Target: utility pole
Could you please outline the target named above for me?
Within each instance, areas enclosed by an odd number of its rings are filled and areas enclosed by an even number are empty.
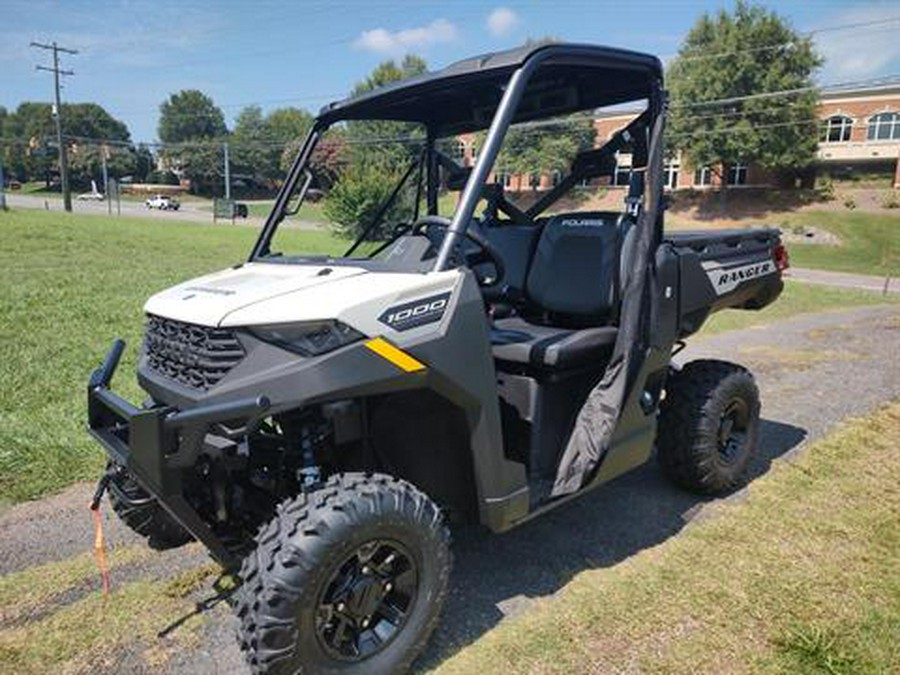
[[[102,173],[104,189],[104,197],[108,206],[108,214],[111,215],[111,200],[109,190],[109,180],[107,162],[109,151],[108,145],[101,145]]]
[[[53,67],[37,65],[36,69],[54,73],[55,95],[54,115],[58,147],[62,191],[65,211],[72,212],[71,195],[68,180],[68,166],[67,151],[63,141],[61,117],[60,86],[60,75],[74,75],[74,71],[68,70],[61,70],[59,66],[59,52],[75,55],[78,51],[58,46],[56,42],[49,44],[32,42],[30,46],[52,51],[53,55]]]
[[[223,145],[224,153],[224,169],[225,191],[225,199],[229,201],[231,197],[230,182],[230,172],[229,149],[228,143],[226,141]]]

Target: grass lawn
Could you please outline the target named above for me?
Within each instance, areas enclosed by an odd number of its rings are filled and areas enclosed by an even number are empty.
[[[290,218],[308,222],[326,224],[328,221],[323,212],[322,202],[314,204],[305,203],[297,215]],[[244,202],[238,198],[236,201],[246,203],[248,207],[248,215],[251,217],[266,218],[269,214],[274,204],[274,200],[255,201],[248,201]],[[212,200],[204,200],[207,202],[200,205],[201,209],[212,212],[213,208]]]
[[[46,184],[44,181],[23,182],[20,189],[15,191],[11,190],[7,194],[46,195],[55,196],[61,199],[61,193],[59,189],[47,189]]]
[[[725,310],[713,315],[703,326],[699,334],[706,335],[769,324],[778,320],[800,314],[856,306],[871,305],[875,303],[900,303],[900,294],[891,294],[884,296],[861,290],[806,284],[801,282],[786,280],[784,292],[774,303],[759,311],[734,310]]]
[[[747,498],[715,507],[715,516],[693,524],[680,536],[610,568],[581,572],[559,595],[489,633],[438,668],[441,673],[513,672],[518,673],[900,673],[900,491],[895,478],[900,470],[900,402],[871,416],[849,423],[796,458],[775,464],[769,473],[753,482]]]
[[[143,400],[132,373],[143,327],[142,305],[151,294],[179,282],[244,260],[256,236],[255,229],[136,218],[124,218],[37,211],[0,212],[0,289],[0,450],[0,500],[18,501],[53,492],[76,480],[95,478],[103,463],[101,451],[84,431],[86,381],[91,370],[98,365],[114,336],[124,337],[129,345],[114,387],[133,401]],[[790,284],[780,300],[762,312],[735,312],[716,317],[708,330],[717,331],[762,323],[800,312],[882,302],[880,296],[853,291]],[[295,250],[339,252],[347,245],[324,232],[287,229],[280,233],[280,241]]]
[[[789,248],[792,264],[803,267],[867,274],[883,275],[889,273],[895,276],[900,275],[900,215],[885,215],[857,212],[812,211],[786,215],[781,222],[782,229],[787,229],[792,225],[807,225],[821,227],[839,236],[842,241],[842,246],[831,246],[804,244],[790,244]]]
[[[213,563],[174,574],[170,578],[157,581],[128,579],[129,570],[135,565],[159,555],[147,546],[116,547],[109,552],[109,564],[115,579],[111,595],[107,600],[97,589],[97,570],[91,553],[26,569],[0,578],[0,598],[4,612],[0,630],[0,660],[5,672],[26,675],[53,672],[95,672],[99,663],[109,666],[111,656],[129,648],[141,647],[141,657],[151,666],[163,667],[171,653],[196,648],[205,618],[196,611],[197,603],[189,595],[217,576],[219,568]],[[180,621],[185,622],[164,641],[157,636],[160,627]],[[226,579],[220,586],[223,590],[232,587]]]

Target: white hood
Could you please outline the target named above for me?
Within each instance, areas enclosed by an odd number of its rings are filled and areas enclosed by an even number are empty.
[[[364,269],[353,267],[248,263],[237,269],[230,269],[193,279],[163,291],[151,297],[144,306],[145,312],[184,322],[212,326],[218,326],[228,314],[250,305],[282,295],[366,273]]]
[[[360,267],[294,264],[248,263],[236,269],[229,269],[183,283],[152,296],[144,308],[147,313],[184,322],[209,326],[252,326],[329,319],[338,319],[367,335],[388,334],[400,344],[439,328],[439,323],[397,333],[378,318],[392,305],[454,290],[463,278],[459,270],[425,273],[370,272]]]

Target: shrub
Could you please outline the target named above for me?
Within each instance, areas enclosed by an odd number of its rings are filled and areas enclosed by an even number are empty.
[[[161,171],[153,170],[147,176],[147,182],[151,184],[166,185],[179,185],[179,179],[172,171]]]
[[[856,208],[857,204],[855,198],[851,196],[846,196],[843,201],[843,204],[847,209],[852,210]]]
[[[817,189],[819,199],[822,201],[833,201],[835,198],[835,194],[834,183],[830,177],[825,177],[821,182]]]
[[[895,191],[889,191],[884,194],[881,204],[882,208],[889,209],[895,209],[900,208],[900,195]]]
[[[330,190],[325,198],[323,210],[333,229],[338,235],[347,238],[358,238],[372,222],[398,182],[399,177],[376,166],[358,167],[349,168]],[[411,214],[411,209],[403,203],[405,195],[399,195],[395,202],[381,220],[382,224],[366,237],[371,240],[381,239],[390,227]]]

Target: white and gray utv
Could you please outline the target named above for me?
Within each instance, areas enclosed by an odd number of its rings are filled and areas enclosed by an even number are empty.
[[[147,327],[137,374],[149,402],[135,407],[108,388],[124,345],[118,339],[88,387],[89,428],[111,459],[96,500],[108,486],[113,507],[123,519],[161,549],[197,538],[226,569],[238,570],[243,583],[235,597],[242,646],[254,673],[386,673],[407,670],[437,624],[450,579],[449,522],[475,522],[500,533],[648,461],[655,446],[664,471],[687,488],[717,495],[739,485],[756,448],[760,401],[752,376],[738,365],[701,360],[673,370],[672,353],[719,308],[762,308],[780,295],[786,258],[776,230],[663,233],[663,132],[666,104],[661,63],[651,56],[598,46],[551,44],[485,55],[324,107],[305,141],[247,262],[160,292],[146,303]],[[344,258],[289,251],[292,218],[315,180],[315,149],[330,130],[373,121],[408,132],[393,171],[402,179]],[[519,206],[498,181],[497,159],[510,128],[535,129],[632,101],[644,110],[612,137],[578,152],[557,185]],[[617,153],[630,153],[632,169],[621,212],[564,210],[559,207],[583,181],[606,182],[615,172]],[[475,165],[465,168],[442,152],[448,140],[486,130]],[[451,217],[438,214],[446,190],[459,194]]]

